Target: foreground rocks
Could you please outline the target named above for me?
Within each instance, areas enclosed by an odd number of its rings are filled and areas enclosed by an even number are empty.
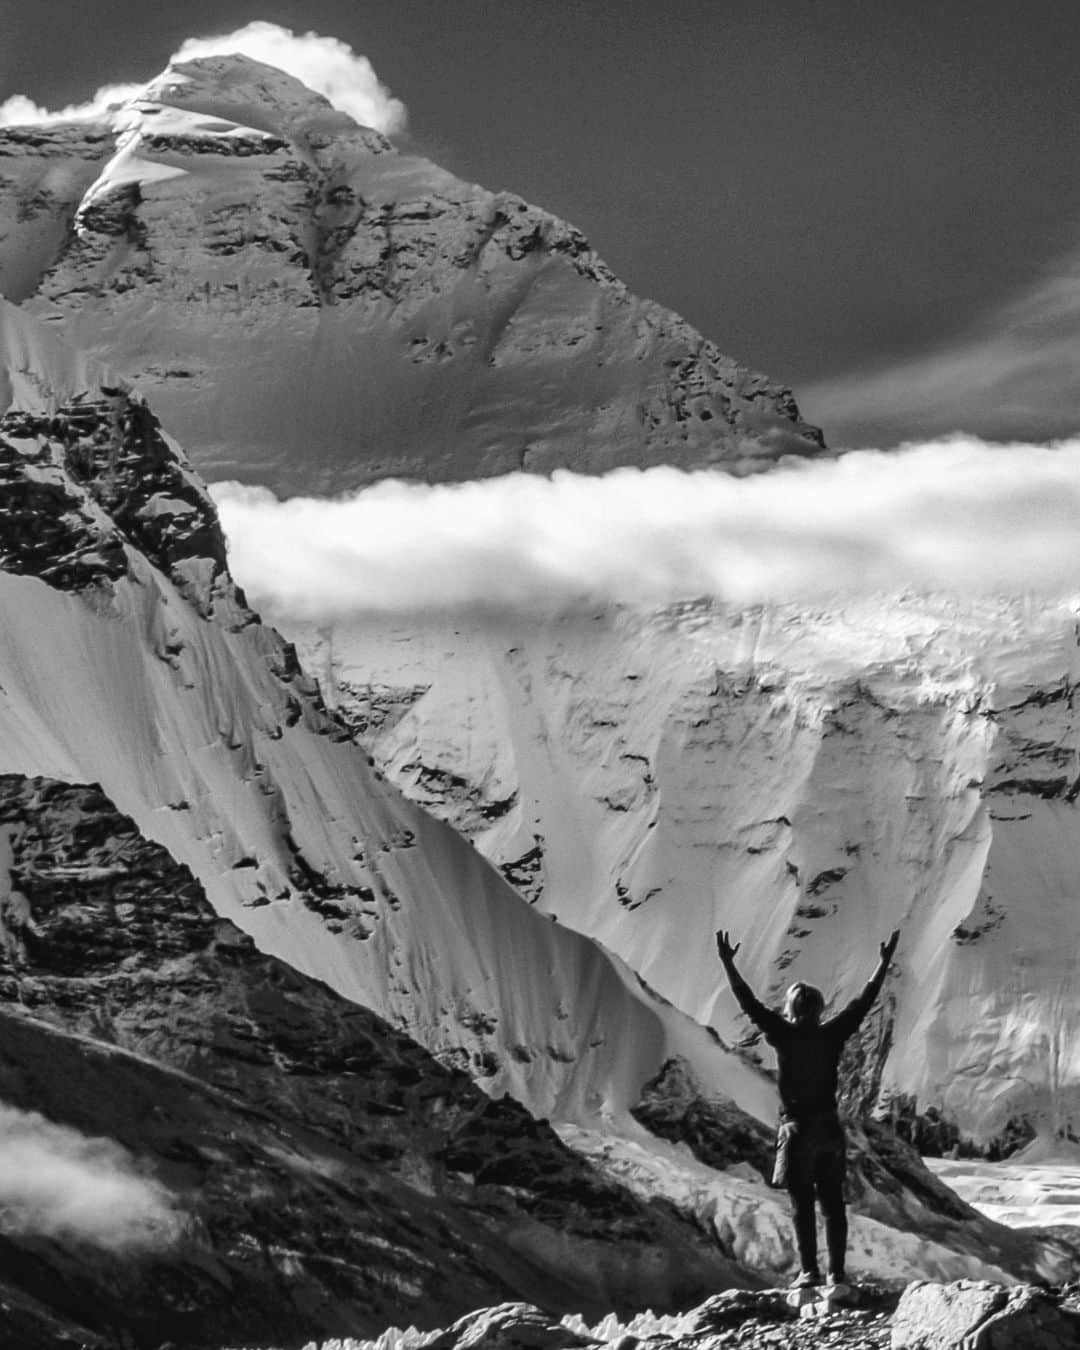
[[[1080,1345],[1080,1287],[1052,1289],[1026,1285],[1007,1287],[986,1282],[959,1281],[944,1285],[919,1281],[901,1291],[871,1284],[836,1292],[771,1290],[726,1290],[682,1315],[656,1316],[648,1312],[622,1324],[612,1315],[590,1329],[579,1317],[557,1320],[531,1304],[506,1304],[470,1313],[442,1332],[388,1331],[377,1341],[340,1340],[310,1345],[304,1350],[498,1350],[582,1350],[586,1347],[616,1346],[619,1350],[722,1350],[727,1346],[748,1348],[837,1346],[850,1350],[1069,1350]]]
[[[960,1281],[944,1286],[921,1282],[910,1285],[904,1292],[892,1321],[892,1350],[949,1350],[960,1345],[966,1350],[1056,1350],[1060,1347],[1080,1346],[1080,1308],[1062,1294],[1028,1285],[1007,1289],[986,1282]]]

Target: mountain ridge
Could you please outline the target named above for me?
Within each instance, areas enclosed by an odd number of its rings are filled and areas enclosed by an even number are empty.
[[[287,75],[241,57],[216,57],[172,67],[115,115],[115,132],[64,127],[0,133],[0,289],[136,382],[205,475],[262,482],[281,492],[347,490],[389,475],[443,481],[571,465],[591,471],[668,461],[751,472],[786,454],[820,454],[821,433],[802,422],[790,391],[732,361],[675,314],[631,295],[572,226],[508,193],[491,193],[464,182],[354,123]],[[62,238],[38,228],[44,218],[66,224]],[[98,173],[89,184],[79,134]],[[103,168],[102,135],[116,142]]]

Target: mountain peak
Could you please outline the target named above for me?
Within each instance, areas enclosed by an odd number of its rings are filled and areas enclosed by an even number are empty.
[[[326,133],[339,134],[354,130],[358,124],[347,114],[332,107],[328,100],[288,73],[238,52],[172,63],[122,108],[118,118],[121,127],[130,127],[133,120],[149,130],[150,121],[158,123],[165,113],[169,131],[177,132],[175,113],[187,114],[204,134],[225,133],[239,127],[287,137],[315,128]]]
[[[343,491],[388,476],[440,482],[566,468],[588,473],[662,463],[750,472],[785,456],[821,454],[822,434],[803,422],[790,391],[734,361],[677,315],[628,291],[573,226],[507,192],[488,192],[390,144],[287,73],[237,53],[176,63],[135,94],[116,116],[110,147],[0,134],[0,289],[135,383],[210,476],[262,482],[284,492]]]

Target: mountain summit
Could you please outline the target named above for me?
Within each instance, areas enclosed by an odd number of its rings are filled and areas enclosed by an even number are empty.
[[[677,315],[626,290],[574,227],[513,195],[470,185],[358,124],[288,74],[233,54],[172,65],[115,114],[111,126],[67,125],[0,131],[0,290],[136,381],[206,475],[262,482],[284,493],[347,490],[389,475],[450,482],[519,470],[600,472],[621,465],[721,466],[742,473],[789,454],[820,454],[822,434],[802,421],[791,392],[731,360]]]

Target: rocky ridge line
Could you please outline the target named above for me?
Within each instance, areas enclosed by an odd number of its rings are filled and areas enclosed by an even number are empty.
[[[487,192],[395,148],[283,73],[238,55],[172,66],[119,113],[111,157],[102,165],[101,129],[47,128],[0,133],[0,290],[136,381],[205,474],[264,482],[286,492],[338,491],[391,475],[450,481],[521,470],[599,472],[621,465],[714,465],[740,472],[765,467],[782,454],[820,454],[822,434],[802,421],[791,391],[735,362],[673,312],[631,295],[573,226],[507,192]],[[19,225],[47,216],[60,223],[46,233]]]
[[[827,1345],[842,1350],[1073,1350],[1080,1345],[1080,1288],[1074,1285],[1056,1287],[1024,1285],[1006,1287],[985,1282],[960,1281],[945,1285],[917,1281],[902,1289],[871,1285],[849,1289],[845,1295],[812,1299],[810,1290],[797,1297],[784,1290],[724,1291],[678,1317],[644,1314],[624,1323],[612,1314],[590,1328],[580,1316],[557,1321],[533,1305],[509,1304],[475,1311],[441,1332],[420,1333],[415,1329],[390,1328],[376,1340],[348,1339],[309,1344],[304,1350],[561,1350],[599,1350],[607,1345],[625,1350],[697,1350],[800,1350]]]

